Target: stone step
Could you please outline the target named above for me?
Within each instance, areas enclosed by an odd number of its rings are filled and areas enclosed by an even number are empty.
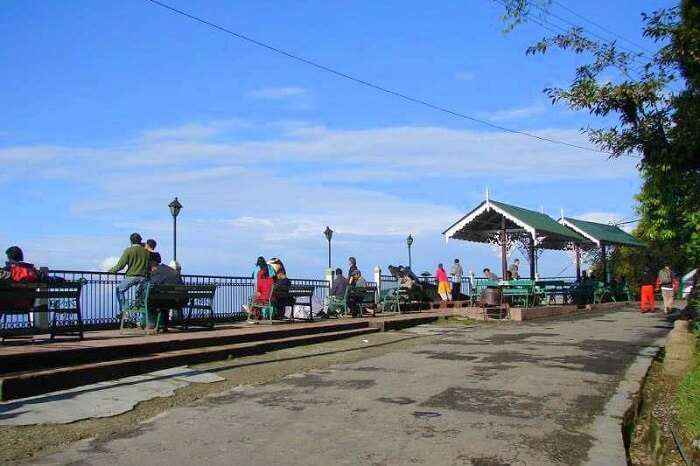
[[[46,369],[100,362],[150,354],[268,340],[368,328],[367,320],[339,321],[321,321],[321,322],[222,328],[213,330],[180,332],[173,332],[155,335],[120,336],[116,333],[116,338],[88,338],[82,341],[59,341],[48,344],[28,345],[13,347],[6,344],[0,356],[0,375],[40,369]]]
[[[366,327],[335,331],[327,331],[260,341],[248,342],[165,351],[114,360],[77,364],[66,367],[34,370],[22,373],[6,375],[0,378],[0,400],[4,401],[33,396],[77,387],[103,381],[116,379],[184,365],[201,363],[265,353],[274,350],[336,340],[378,332],[379,328]]]

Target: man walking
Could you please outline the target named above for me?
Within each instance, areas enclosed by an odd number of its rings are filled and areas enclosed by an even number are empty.
[[[458,258],[455,258],[450,272],[451,274],[452,289],[453,299],[460,299],[461,289],[461,285],[463,274],[463,270]]]
[[[651,268],[647,266],[644,269],[640,278],[640,305],[642,313],[651,312],[652,314],[655,310],[654,293],[656,278]]]
[[[664,314],[670,314],[671,312],[675,293],[678,288],[678,282],[673,273],[669,264],[659,271],[656,283],[656,289],[661,291],[663,302]]]
[[[131,245],[125,249],[116,265],[109,270],[110,273],[116,273],[127,267],[126,275],[122,281],[117,285],[116,294],[120,310],[124,310],[126,299],[126,293],[128,289],[139,284],[145,280],[148,270],[150,254],[142,245],[142,237],[137,233],[130,234],[130,241]]]

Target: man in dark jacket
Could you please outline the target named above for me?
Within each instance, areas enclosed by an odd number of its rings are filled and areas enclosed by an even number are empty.
[[[159,253],[151,252],[151,259],[149,262],[149,270],[150,274],[147,282],[154,285],[182,285],[184,284],[180,275],[176,270],[160,262],[161,259]],[[159,312],[162,316],[161,328],[167,329],[169,321],[169,309],[158,309],[149,316],[149,321],[155,322]]]
[[[330,292],[331,296],[339,297],[340,298],[344,298],[346,289],[348,286],[348,281],[342,274],[342,269],[337,268],[335,272],[335,276],[333,282]]]

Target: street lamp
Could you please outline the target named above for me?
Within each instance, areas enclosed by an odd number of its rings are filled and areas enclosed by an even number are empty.
[[[411,268],[412,264],[411,251],[411,247],[413,243],[413,238],[411,234],[409,234],[409,235],[406,239],[406,241],[408,248],[409,268]]]
[[[329,226],[327,226],[324,232],[324,234],[328,242],[328,267],[330,270],[332,266],[331,257],[331,241],[333,234],[333,230],[331,230]]]
[[[168,205],[169,209],[173,218],[173,260],[177,262],[177,225],[176,220],[179,213],[183,206],[179,202],[176,196],[173,201]]]

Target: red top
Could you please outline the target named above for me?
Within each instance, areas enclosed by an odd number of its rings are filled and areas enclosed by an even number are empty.
[[[269,302],[272,289],[273,285],[273,279],[266,274],[263,270],[259,270],[257,275],[256,284],[256,290],[254,300],[259,303],[265,303]]]
[[[435,274],[436,277],[438,282],[448,282],[448,279],[447,274],[445,270],[440,268],[437,268]]]

